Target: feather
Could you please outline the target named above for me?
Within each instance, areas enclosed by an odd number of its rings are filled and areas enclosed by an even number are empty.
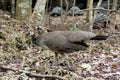
[[[100,35],[95,34],[95,33],[84,31],[54,31],[52,32],[45,33],[41,35],[40,35],[36,38],[34,43],[42,47],[43,48],[47,47],[48,48],[56,52],[59,52],[62,53],[60,52],[67,53],[81,50],[85,50],[89,47],[85,42],[85,41],[90,40],[105,40],[109,37],[108,36]]]

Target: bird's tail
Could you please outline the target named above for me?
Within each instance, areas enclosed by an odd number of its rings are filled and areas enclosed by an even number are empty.
[[[91,40],[105,40],[109,37],[108,36],[102,35],[96,35],[96,36],[90,39]]]

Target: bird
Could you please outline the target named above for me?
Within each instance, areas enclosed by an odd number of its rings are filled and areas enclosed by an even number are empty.
[[[94,23],[93,24],[93,29],[97,29],[106,28],[107,26],[107,21],[109,24],[109,17],[105,14],[101,13],[97,13],[95,19]]]
[[[62,13],[63,15],[64,11],[61,7],[54,7],[51,12],[50,15],[54,17],[59,16],[61,16]]]
[[[87,31],[83,31],[79,30],[77,31],[54,31],[40,34],[39,36],[35,37],[32,38],[33,43],[39,46],[44,49],[49,49],[53,51],[57,54],[65,55],[63,54],[68,53],[72,53],[76,51],[82,50],[86,50],[89,46],[86,42],[86,41],[91,40],[105,40],[109,37],[105,35],[99,35],[92,32]]]
[[[83,14],[79,7],[75,6],[72,6],[68,12],[68,15],[72,16],[74,14],[76,16],[83,15]]]
[[[109,17],[106,10],[104,9],[106,8],[100,7],[99,7],[97,11],[97,13],[95,17],[95,20],[93,24],[93,29],[99,29],[103,28],[103,29],[107,28],[107,23],[111,22],[110,21]]]
[[[97,13],[100,13],[107,14],[107,10],[103,7],[100,6],[99,8],[98,6]],[[96,10],[93,10],[93,14],[94,14]]]

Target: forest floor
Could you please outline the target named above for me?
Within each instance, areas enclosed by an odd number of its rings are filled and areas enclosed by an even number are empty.
[[[95,30],[92,32],[108,35],[112,35],[105,41],[101,41],[96,43],[96,41],[88,42],[90,44],[90,48],[88,50],[84,51],[75,52],[70,54],[67,54],[67,56],[59,56],[59,60],[57,62],[53,51],[47,50],[42,50],[40,47],[33,44],[30,36],[28,35],[31,30],[32,27],[31,27],[27,24],[18,20],[11,18],[10,17],[9,13],[5,12],[4,12],[0,10],[0,80],[64,80],[64,78],[67,80],[120,80],[120,30],[116,30],[115,33],[110,33],[106,31],[102,30]],[[65,18],[57,17],[49,17],[46,19],[45,26],[46,27],[53,30],[86,30],[88,31],[87,23],[85,21],[85,15],[81,16],[78,16],[73,18],[72,16],[64,17]],[[120,16],[118,13],[116,22],[119,27],[120,24]]]

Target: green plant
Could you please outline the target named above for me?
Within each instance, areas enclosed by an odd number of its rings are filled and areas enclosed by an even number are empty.
[[[81,30],[75,25],[71,27],[70,26],[70,30],[74,31]]]

